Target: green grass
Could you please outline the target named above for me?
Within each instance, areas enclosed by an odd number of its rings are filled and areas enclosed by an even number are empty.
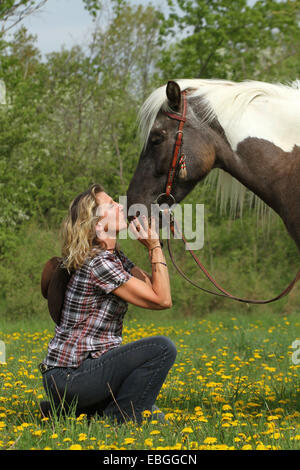
[[[48,342],[53,334],[53,325],[48,318],[12,323],[2,321],[0,325],[0,339],[6,343],[6,364],[0,364],[0,449],[68,449],[72,448],[91,449],[285,449],[300,449],[300,394],[299,377],[300,365],[293,364],[291,357],[293,350],[291,346],[295,339],[300,339],[300,318],[296,315],[282,316],[266,313],[260,310],[255,313],[235,315],[220,312],[200,318],[171,319],[171,311],[161,312],[144,311],[136,319],[130,311],[124,324],[124,343],[155,334],[162,334],[171,338],[177,346],[178,354],[156,403],[169,418],[169,425],[153,421],[138,427],[132,423],[116,426],[108,420],[93,418],[89,423],[84,415],[77,419],[72,411],[67,418],[42,420],[38,408],[38,403],[45,395],[37,365],[44,357]]]

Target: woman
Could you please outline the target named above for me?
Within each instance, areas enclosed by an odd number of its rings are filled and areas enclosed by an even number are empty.
[[[157,396],[176,357],[176,348],[172,341],[162,335],[143,339],[121,346],[122,338],[122,323],[129,303],[147,309],[164,309],[172,307],[168,270],[155,227],[154,218],[149,228],[147,219],[144,219],[144,228],[136,219],[130,223],[130,229],[148,250],[152,268],[152,277],[136,266],[116,247],[116,235],[127,226],[122,206],[112,200],[100,185],[95,184],[87,191],[77,196],[71,204],[68,216],[64,224],[62,253],[65,267],[73,273],[67,286],[60,322],[56,328],[54,338],[50,341],[46,358],[42,364],[43,382],[46,391],[58,408],[76,403],[76,413],[85,413],[89,415],[96,413],[116,419],[120,423],[130,419],[141,423],[144,410],[152,410]],[[46,414],[48,402],[42,402],[41,409]]]

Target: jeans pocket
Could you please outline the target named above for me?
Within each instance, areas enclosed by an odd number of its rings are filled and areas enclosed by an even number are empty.
[[[73,376],[71,368],[59,368],[48,371],[44,374],[43,379],[43,384],[46,391],[48,395],[52,395],[54,401],[61,401],[64,396],[67,396],[68,389],[72,380],[72,376]]]

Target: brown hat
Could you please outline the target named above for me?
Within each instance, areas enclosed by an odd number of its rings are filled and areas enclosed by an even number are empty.
[[[58,257],[54,257],[48,260],[43,269],[41,280],[41,288],[42,294],[48,301],[48,306],[49,312],[53,321],[58,325],[60,321],[61,313],[64,301],[65,293],[67,286],[72,274],[69,273],[66,268],[62,267],[61,263],[63,259]]]

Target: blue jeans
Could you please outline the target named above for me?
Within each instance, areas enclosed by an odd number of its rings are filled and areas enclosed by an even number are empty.
[[[65,368],[59,367],[51,369],[43,374],[43,384],[46,392],[53,401],[56,407],[68,407],[76,402],[76,414],[84,413],[89,416],[96,413],[116,419],[120,423],[129,420],[134,420],[141,424],[143,411],[151,409],[171,367],[175,360],[177,351],[173,342],[165,336],[155,336],[136,341],[110,350],[98,358],[86,358],[78,368]]]

